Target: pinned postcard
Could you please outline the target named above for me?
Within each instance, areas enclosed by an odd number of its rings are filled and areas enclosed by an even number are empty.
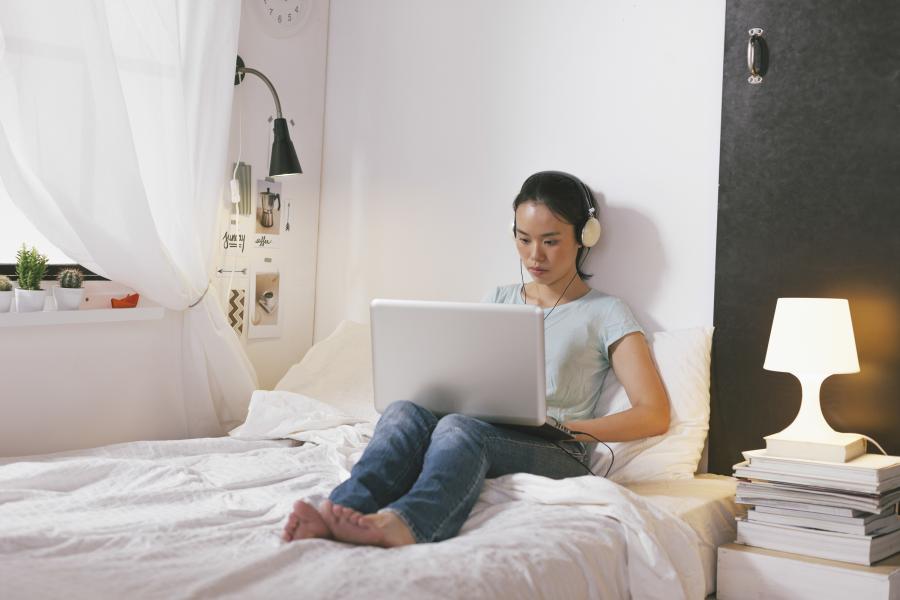
[[[284,221],[282,214],[281,183],[267,179],[257,180],[256,210],[255,229],[252,238],[252,245],[257,248],[277,248],[279,242],[278,238],[283,229]]]
[[[227,256],[243,255],[249,244],[247,239],[249,235],[246,231],[235,232],[233,224],[231,230],[223,233],[220,237],[220,242]],[[235,219],[232,215],[231,220]]]
[[[250,295],[248,338],[264,338],[281,337],[281,317],[280,276],[276,266],[267,263],[251,272],[250,283]]]
[[[229,324],[235,331],[239,338],[241,338],[244,330],[246,289],[232,289],[230,292],[227,305],[227,316]]]

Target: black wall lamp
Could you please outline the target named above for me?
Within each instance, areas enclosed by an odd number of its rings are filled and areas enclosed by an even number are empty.
[[[279,98],[273,85],[269,79],[256,69],[246,67],[242,59],[238,55],[235,75],[234,86],[238,85],[243,81],[245,74],[253,74],[260,78],[268,87],[274,98],[276,109],[276,117],[274,121],[274,135],[270,161],[269,176],[279,176],[301,174],[302,170],[293,144],[290,138],[287,123],[283,117]]]

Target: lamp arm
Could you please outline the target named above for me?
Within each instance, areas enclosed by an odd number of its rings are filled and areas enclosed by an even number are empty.
[[[274,98],[276,109],[276,118],[283,118],[280,101],[274,86],[268,78],[258,70],[251,68],[239,66],[236,70],[238,74],[253,74],[260,78],[268,87]]]

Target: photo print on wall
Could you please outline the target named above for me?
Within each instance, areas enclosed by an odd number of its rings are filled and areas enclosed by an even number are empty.
[[[253,238],[253,246],[257,248],[277,248],[280,234],[283,228],[281,189],[281,183],[268,179],[257,180],[255,231]]]
[[[265,338],[280,337],[281,333],[280,275],[277,268],[271,264],[266,264],[251,272],[250,281],[250,301],[248,338]]]

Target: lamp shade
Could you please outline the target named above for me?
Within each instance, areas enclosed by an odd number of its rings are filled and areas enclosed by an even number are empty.
[[[286,120],[283,118],[276,118],[274,121],[274,135],[270,163],[269,176],[279,176],[286,175],[301,174],[302,170],[293,144],[290,138]]]
[[[764,365],[765,370],[794,373],[825,374],[852,373],[860,371],[848,301],[844,299],[812,298],[779,298],[777,302]]]

